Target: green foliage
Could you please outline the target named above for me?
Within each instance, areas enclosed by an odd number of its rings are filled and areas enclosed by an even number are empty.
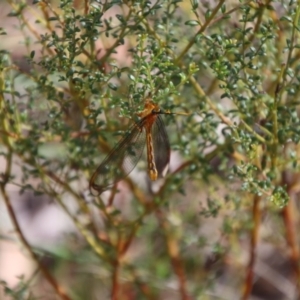
[[[129,290],[139,299],[156,299],[169,292],[168,286],[175,277],[181,299],[191,295],[197,300],[216,284],[217,272],[214,267],[205,268],[205,248],[221,260],[231,250],[230,239],[232,235],[251,230],[250,222],[255,228],[255,211],[252,216],[248,210],[258,197],[270,213],[282,208],[289,202],[291,191],[297,191],[298,158],[300,134],[299,119],[300,69],[298,64],[299,54],[299,20],[300,6],[296,2],[244,1],[81,1],[61,0],[51,4],[47,1],[34,1],[32,8],[24,2],[10,0],[11,10],[9,16],[19,21],[19,31],[23,34],[24,60],[28,65],[26,70],[19,68],[13,57],[13,49],[0,50],[0,154],[6,161],[0,184],[3,197],[10,203],[6,191],[9,183],[18,186],[20,193],[31,191],[38,195],[47,195],[57,202],[76,225],[86,243],[78,252],[85,251],[89,265],[91,256],[96,265],[106,270],[97,274],[103,281],[102,286],[93,286],[94,290],[114,295]],[[134,120],[149,96],[165,110],[189,112],[189,116],[164,116],[172,148],[180,157],[158,189],[152,189],[150,180],[140,184],[134,176],[126,179],[119,195],[115,189],[110,197],[92,197],[88,190],[88,181],[101,160],[126,132],[130,119]],[[214,231],[212,240],[209,233],[200,233],[199,228],[211,218],[221,220],[220,228]],[[84,277],[77,286],[78,294],[87,299],[92,296],[93,290],[84,295]],[[65,203],[65,196],[71,197],[78,207],[75,214]],[[92,216],[94,208],[103,219],[103,225],[99,226]],[[126,201],[127,213],[117,204],[120,194]],[[12,171],[16,158],[20,167],[19,177]],[[30,23],[25,15],[31,12],[36,19],[34,23]],[[0,36],[6,36],[10,29],[0,27]],[[137,169],[145,172],[146,166],[138,165]],[[235,289],[244,283],[240,277]]]

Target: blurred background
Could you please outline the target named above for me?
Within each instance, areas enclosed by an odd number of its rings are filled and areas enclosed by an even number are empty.
[[[299,237],[297,233],[299,222],[299,176],[298,157],[300,132],[299,121],[299,29],[300,6],[294,1],[159,1],[25,1],[1,0],[0,17],[0,299],[266,299],[298,299],[300,274],[299,263]],[[160,115],[171,146],[169,170],[165,177],[152,182],[149,178],[146,151],[128,176],[100,195],[93,195],[89,189],[89,180],[99,165],[138,120],[138,115],[149,97],[164,110],[188,115]],[[122,155],[114,152],[116,160],[111,160],[113,176],[117,174]],[[159,135],[161,127],[151,133]]]

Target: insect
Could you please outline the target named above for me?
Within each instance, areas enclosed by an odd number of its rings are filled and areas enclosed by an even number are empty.
[[[179,114],[188,115],[184,113],[172,113],[169,111],[162,111],[159,106],[149,99],[147,99],[144,106],[144,110],[137,114],[140,118],[139,122],[134,123],[124,138],[120,140],[107,156],[97,168],[91,178],[89,183],[89,187],[92,194],[94,190],[99,194],[112,187],[118,182],[127,176],[134,169],[141,157],[146,144],[147,153],[148,171],[150,179],[154,181],[166,174],[168,169],[170,156],[170,145],[167,133],[162,119],[160,114]]]

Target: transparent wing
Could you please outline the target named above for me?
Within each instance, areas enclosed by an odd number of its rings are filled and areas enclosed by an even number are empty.
[[[153,139],[154,156],[154,160],[156,165],[156,168],[158,173],[158,177],[164,177],[168,169],[170,157],[170,145],[167,133],[165,129],[165,126],[162,119],[160,115],[157,115],[155,122],[153,123],[151,131]]]
[[[133,125],[130,131],[112,150],[109,154],[98,167],[92,176],[89,185],[92,194],[94,189],[98,195],[111,187],[116,183],[126,177],[134,168],[140,159],[144,149],[146,141],[145,132],[144,128],[145,118]]]

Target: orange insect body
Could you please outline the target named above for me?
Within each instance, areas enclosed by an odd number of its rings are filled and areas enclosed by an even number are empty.
[[[154,157],[153,140],[152,141],[151,129],[153,124],[158,116],[157,114],[153,113],[154,112],[159,112],[160,110],[159,106],[149,99],[148,101],[146,101],[144,110],[140,113],[137,115],[142,118],[143,118],[147,117],[147,121],[145,124],[146,138],[147,152],[148,170],[150,179],[153,181],[157,180],[158,176],[158,173],[156,169]]]
[[[90,180],[89,185],[91,192],[95,191],[99,194],[113,186],[119,181],[126,177],[134,168],[140,159],[146,144],[147,150],[148,172],[151,180],[157,180],[158,177],[163,177],[166,173],[168,168],[170,155],[170,147],[169,140],[160,114],[173,114],[168,111],[163,112],[152,100],[147,99],[143,111],[137,114],[141,119],[131,127],[130,131],[112,150],[97,168]]]

